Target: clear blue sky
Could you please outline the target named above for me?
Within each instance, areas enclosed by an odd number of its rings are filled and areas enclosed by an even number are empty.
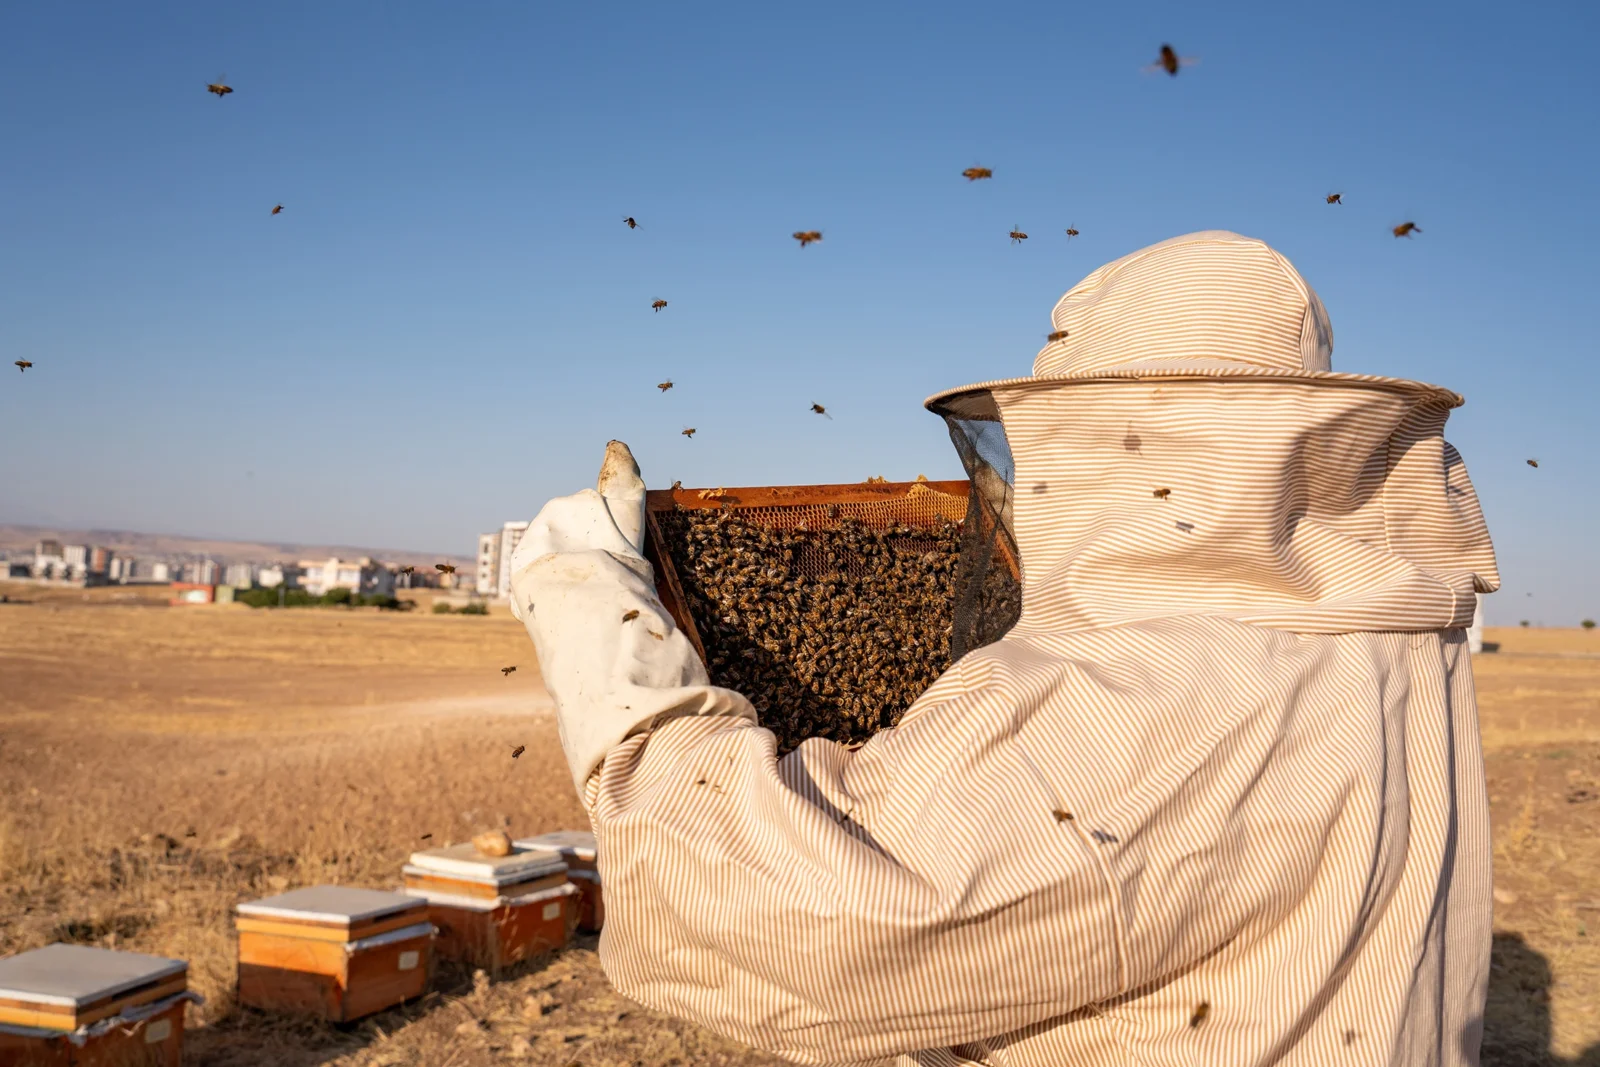
[[[1597,389],[1593,258],[1599,246],[1595,5],[1381,4],[319,4],[9,4],[0,10],[0,357],[37,363],[26,375],[0,373],[0,521],[99,525],[210,536],[344,542],[470,553],[475,534],[591,482],[608,437],[631,443],[651,484],[757,484],[959,475],[943,426],[919,402],[943,386],[1027,372],[1058,295],[1098,264],[1177,233],[1221,227],[1264,238],[1289,256],[1323,296],[1336,328],[1335,368],[1437,381],[1468,396],[1449,428],[1483,496],[1507,580],[1489,618],[1565,624],[1600,613],[1591,409]],[[1201,61],[1175,79],[1140,71],[1164,40]],[[820,228],[826,240],[801,251],[790,232]],[[1410,218],[1425,232],[1398,242],[1388,228]],[[995,179],[969,185],[958,172],[980,163]],[[237,92],[219,100],[204,85],[223,74]],[[1016,224],[1034,236],[1018,248],[1004,236]]]

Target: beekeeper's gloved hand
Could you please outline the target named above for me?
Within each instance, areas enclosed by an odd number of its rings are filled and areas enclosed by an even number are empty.
[[[644,558],[645,487],[630,451],[621,441],[609,442],[596,489],[549,501],[531,523],[511,557],[512,613],[524,623],[533,641],[544,683],[556,702],[562,742],[580,797],[590,774],[622,739],[681,714],[755,716],[749,701],[735,692],[709,685],[706,669],[655,593],[652,568]]]

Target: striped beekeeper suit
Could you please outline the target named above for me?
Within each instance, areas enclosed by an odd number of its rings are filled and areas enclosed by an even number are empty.
[[[815,738],[782,759],[745,697],[715,686],[655,595],[640,549],[644,490],[625,446],[612,446],[600,487],[546,505],[513,559],[515,607],[534,640],[573,774],[598,836],[609,921],[599,951],[620,993],[799,1063],[1078,1065],[1457,1065],[1477,1063],[1492,929],[1489,822],[1467,637],[1478,594],[1499,585],[1492,546],[1462,460],[1441,433],[1460,396],[1430,384],[1330,371],[1331,329],[1322,303],[1286,259],[1258,240],[1211,231],[1167,240],[1099,268],[1060,299],[1032,376],[972,385],[929,400],[935,410],[989,411],[1002,427],[1015,466],[1006,510],[1023,569],[1021,618],[1003,639],[963,655],[902,717],[856,750]],[[649,626],[616,625],[634,609]]]

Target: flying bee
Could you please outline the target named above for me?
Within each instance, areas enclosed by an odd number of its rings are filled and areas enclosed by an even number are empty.
[[[415,571],[415,565],[407,565],[399,568],[399,573],[406,575],[413,575]]]
[[[20,372],[25,373],[26,369],[34,365],[31,361],[24,359],[19,359],[14,361],[14,365],[18,367]]]
[[[526,745],[516,745],[512,751],[511,758],[515,760],[526,751]]]
[[[1530,467],[1535,468],[1539,468],[1539,463],[1537,459],[1531,458],[1526,460],[1526,462]]]
[[[1342,193],[1334,193],[1326,194],[1325,203],[1331,205],[1342,205]]]
[[[681,431],[682,435],[688,438],[692,439],[693,435],[697,432],[696,429],[691,427],[692,428],[686,428]]]
[[[682,484],[681,480],[674,480],[671,487],[672,490],[678,490],[682,489]]]
[[[503,676],[509,676],[509,674],[515,672],[518,668],[514,665],[502,667],[501,670]]]
[[[1028,234],[1021,231],[1019,227],[1015,227],[1010,231],[1009,236],[1014,244],[1019,244],[1029,238]]]
[[[628,622],[639,617],[640,612],[636,609],[632,609],[623,614],[622,618],[622,622]]]
[[[224,77],[219,77],[216,82],[207,85],[207,91],[216,95],[220,98],[235,91],[231,87],[226,84]]]
[[[1069,240],[1079,235],[1080,231],[1073,227],[1070,226],[1064,231]]]
[[[1152,491],[1155,499],[1166,500],[1172,491],[1168,488],[1159,488]]]
[[[962,176],[967,178],[969,181],[973,181],[992,178],[992,170],[988,168],[975,166],[967,169],[962,172]]]
[[[276,215],[281,213],[283,209],[283,205],[280,203],[270,210],[270,215]]]
[[[803,248],[810,243],[822,240],[822,233],[819,231],[797,231],[792,236],[799,242],[801,247]]]
[[[667,301],[663,299],[657,299],[651,303],[652,309],[657,312],[668,305]]]
[[[448,574],[453,575],[456,570],[454,564],[444,563],[436,563],[434,568],[443,574]]]
[[[1048,334],[1046,339],[1048,343],[1054,343],[1066,339],[1069,335],[1068,331],[1064,330],[1059,330]]]
[[[625,217],[623,221],[631,229],[635,229],[639,227],[636,221],[633,217]]]
[[[825,416],[831,420],[831,415],[828,415],[823,405],[815,403],[809,406],[811,411],[817,414]]]
[[[665,392],[673,388],[674,384],[670,379],[657,384],[657,388],[664,393]]]
[[[1392,231],[1395,238],[1409,237],[1413,233],[1422,233],[1421,229],[1414,222],[1406,221],[1394,227]]]
[[[420,840],[426,841],[432,839],[433,835],[432,833],[428,833],[421,835]]]
[[[1208,1002],[1201,1002],[1195,1008],[1189,1022],[1190,1028],[1198,1028],[1205,1020],[1209,1016],[1210,1006]]]
[[[1181,67],[1195,65],[1199,60],[1191,57],[1180,57],[1175,51],[1170,44],[1163,44],[1160,50],[1158,60],[1143,69],[1148,72],[1163,70],[1171,76],[1176,77]]]
[[[647,630],[650,636],[659,641],[664,641],[665,639],[663,634],[653,630]]]

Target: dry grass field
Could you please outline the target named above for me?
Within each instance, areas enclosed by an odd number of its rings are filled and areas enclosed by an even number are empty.
[[[506,824],[517,834],[584,825],[524,633],[509,616],[468,617],[337,609],[251,610],[241,606],[166,608],[163,592],[51,590],[0,583],[11,603],[0,604],[0,955],[63,939],[183,957],[207,1005],[192,1011],[187,1059],[209,1065],[419,1065],[461,1067],[503,1062],[560,1065],[770,1064],[776,1061],[631,1004],[608,989],[590,940],[492,978],[444,968],[435,991],[417,1003],[343,1028],[282,1020],[239,1009],[232,1003],[234,902],[309,883],[394,886],[405,855],[423,844],[463,840],[479,827]],[[1477,670],[1496,836],[1497,934],[1485,1061],[1491,1065],[1600,1064],[1600,637],[1577,631],[1490,631],[1501,651],[1478,658]]]

